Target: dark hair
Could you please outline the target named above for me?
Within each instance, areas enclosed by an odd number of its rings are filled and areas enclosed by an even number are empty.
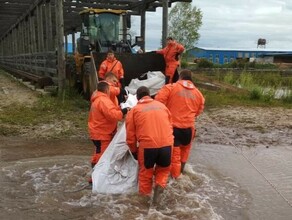
[[[137,97],[138,101],[139,100],[145,96],[150,96],[150,92],[148,88],[146,86],[142,86],[138,88],[136,93]]]
[[[109,88],[109,86],[107,82],[102,81],[100,82],[99,82],[97,86],[97,90],[101,92],[106,93]]]
[[[107,54],[111,53],[114,54],[114,51],[111,49],[110,48],[107,52]]]
[[[165,39],[168,40],[173,40],[173,38],[169,36]]]
[[[192,81],[192,72],[189,70],[185,69],[181,71],[179,75],[179,78],[182,80],[188,80]]]

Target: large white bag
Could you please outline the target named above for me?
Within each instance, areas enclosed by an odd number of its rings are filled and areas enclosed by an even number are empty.
[[[145,86],[150,89],[150,94],[151,96],[156,94],[165,84],[165,76],[162,72],[158,71],[152,71],[147,72],[147,79],[143,80],[136,79],[132,79],[129,85],[124,88],[129,91],[129,93],[134,95],[136,94],[136,90],[141,86]]]

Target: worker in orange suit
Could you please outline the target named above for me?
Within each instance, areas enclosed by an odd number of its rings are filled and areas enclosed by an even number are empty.
[[[116,106],[119,106],[118,98],[117,98],[120,94],[120,90],[118,78],[116,76],[113,72],[109,72],[105,74],[105,81],[109,84],[110,94],[110,98]]]
[[[192,81],[192,72],[189,70],[182,70],[179,76],[179,80],[175,83],[166,85],[159,91],[155,97],[155,99],[165,104],[172,114],[173,128],[174,140],[174,144],[171,168],[171,176],[175,178],[179,177],[184,170],[185,165],[189,157],[191,147],[191,143],[195,136],[195,118],[202,112],[204,108],[204,104],[205,100],[202,94],[195,86]]]
[[[165,71],[165,84],[171,83],[175,82],[174,77],[175,73],[177,73],[177,69],[180,64],[179,58],[181,53],[185,50],[184,46],[175,41],[172,37],[168,37],[167,40],[167,46],[162,49],[155,52],[164,56],[165,64],[166,64]]]
[[[170,173],[171,158],[173,142],[173,137],[171,115],[168,109],[161,103],[152,99],[150,96],[150,92],[148,88],[144,86],[142,86],[137,89],[137,97],[138,101],[137,105],[130,110],[126,118],[126,141],[134,157],[138,159],[139,169],[138,179],[139,183],[139,193],[143,195],[150,196],[152,192],[153,176],[154,176],[155,185],[153,201],[160,194],[162,193],[167,184],[168,177]]]
[[[95,150],[92,157],[91,161],[92,167],[94,167],[110,143],[117,130],[117,122],[122,119],[125,114],[127,113],[128,109],[126,108],[122,110],[111,101],[109,97],[109,84],[104,81],[98,83],[97,90],[96,94],[92,100],[92,102],[89,114],[88,125],[90,137],[95,146]]]
[[[119,60],[116,59],[115,55],[113,50],[109,50],[106,58],[101,64],[99,69],[98,76],[100,80],[105,80],[105,75],[107,72],[111,72],[114,73],[119,81],[120,85],[123,89],[124,85],[124,72],[122,64]]]
[[[122,64],[119,60],[116,59],[115,55],[113,50],[109,50],[106,58],[101,64],[99,69],[98,76],[99,80],[103,80],[105,79],[105,75],[107,72],[111,72],[115,74],[119,82],[118,84],[121,90],[119,95],[118,98],[119,103],[120,103],[126,100],[125,99],[124,96],[126,95],[125,86],[124,76],[124,72]]]
[[[109,96],[113,103],[117,106],[119,106],[118,97],[120,93],[120,88],[118,84],[118,80],[115,74],[111,72],[109,72],[105,74],[105,78],[104,82],[107,82],[109,85],[110,94]],[[91,99],[91,103],[92,103],[94,99],[95,99],[98,91],[97,90],[92,94]]]

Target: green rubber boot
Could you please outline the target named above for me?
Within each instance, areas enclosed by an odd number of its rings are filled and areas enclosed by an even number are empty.
[[[185,173],[184,172],[185,164],[187,163],[181,162],[181,174]]]
[[[158,185],[156,186],[155,186],[153,198],[152,203],[153,206],[155,207],[159,204],[161,195],[163,193],[164,189],[164,188]]]

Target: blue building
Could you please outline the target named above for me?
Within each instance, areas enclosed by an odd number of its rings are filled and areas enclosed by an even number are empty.
[[[204,58],[214,63],[219,64],[231,63],[235,60],[240,59],[261,58],[265,57],[265,55],[273,56],[273,54],[277,55],[281,54],[285,55],[286,54],[292,54],[292,51],[279,51],[257,50],[248,50],[240,49],[242,50],[230,49],[211,49],[201,48],[195,47],[197,48],[190,49],[188,52],[189,56],[191,56],[196,59],[197,58]]]

